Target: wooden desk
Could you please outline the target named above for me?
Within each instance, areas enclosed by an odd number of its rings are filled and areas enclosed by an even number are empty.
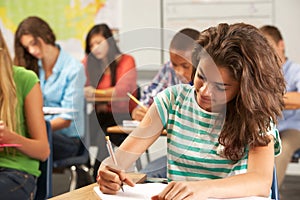
[[[89,97],[85,99],[87,100],[86,101],[90,103],[102,103],[116,101],[123,101],[128,100],[129,102],[129,97],[117,97],[113,98],[109,97]]]
[[[94,183],[89,185],[63,194],[62,194],[49,199],[54,200],[70,200],[68,199],[77,200],[99,200],[99,196],[94,192],[93,188],[98,185],[96,184],[98,183]],[[146,179],[146,174],[134,173],[128,173],[128,174],[132,180],[136,183],[143,183]]]
[[[108,133],[123,134],[130,134],[135,128],[136,127],[132,127],[116,126],[110,126],[112,127],[108,127],[107,130]],[[167,130],[166,132],[165,128],[161,134],[162,136],[166,136],[167,134]]]

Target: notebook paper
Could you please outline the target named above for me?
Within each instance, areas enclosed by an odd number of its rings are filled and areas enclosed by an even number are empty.
[[[112,195],[104,194],[100,191],[99,186],[94,187],[94,191],[98,194],[101,200],[136,200],[134,199],[144,200],[151,199],[152,196],[156,195],[161,191],[167,186],[167,184],[157,183],[146,183],[144,184],[137,184],[133,187],[127,186],[129,185],[124,185],[124,193],[120,190],[116,195]]]
[[[112,195],[104,194],[100,191],[99,186],[94,187],[94,191],[98,194],[101,200],[151,200],[151,197],[156,195],[162,191],[167,185],[168,184],[158,183],[147,183],[143,184],[137,184],[133,187],[127,186],[129,185],[124,185],[124,193],[120,190],[116,195]],[[243,198],[234,198],[226,199],[227,200],[269,200],[269,198],[259,197],[245,197]],[[210,198],[207,200],[222,200],[220,199]]]

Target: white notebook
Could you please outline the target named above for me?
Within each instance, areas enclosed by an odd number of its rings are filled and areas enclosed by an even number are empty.
[[[147,199],[151,199],[151,197],[157,194],[164,189],[167,185],[168,184],[156,183],[146,183],[144,184],[137,184],[133,187],[126,185],[123,186],[124,192],[121,190],[115,195],[113,195],[103,194],[100,190],[98,186],[94,187],[94,191],[98,194],[101,200],[132,200],[137,199],[142,200]]]
[[[101,200],[136,200],[134,199],[143,200],[151,200],[151,197],[156,195],[162,191],[167,185],[168,184],[158,183],[147,183],[143,184],[137,184],[133,187],[126,185],[123,186],[124,192],[120,190],[116,195],[112,195],[104,194],[100,191],[99,186],[94,187],[94,191],[98,194]],[[270,198],[256,197],[245,197],[243,198],[233,198],[230,200],[266,200]],[[207,200],[218,200],[220,199],[210,198]]]

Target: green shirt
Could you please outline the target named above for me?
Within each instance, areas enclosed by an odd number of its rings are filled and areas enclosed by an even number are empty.
[[[18,67],[14,66],[13,71],[14,80],[16,85],[16,90],[18,102],[17,109],[17,115],[19,118],[19,122],[18,127],[16,132],[21,135],[28,138],[30,137],[27,127],[26,123],[24,106],[24,102],[26,97],[34,86],[36,84],[40,81],[39,80],[35,73],[22,67]],[[12,148],[8,148],[0,153],[0,167],[10,168],[19,170],[24,171],[37,177],[40,175],[39,166],[39,161],[28,156],[19,151]]]

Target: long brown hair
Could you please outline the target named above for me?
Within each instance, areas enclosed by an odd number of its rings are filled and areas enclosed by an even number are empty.
[[[115,86],[116,84],[116,74],[118,63],[116,58],[122,54],[118,46],[117,45],[112,33],[111,29],[109,28],[107,24],[98,24],[94,26],[93,26],[86,36],[86,44],[85,51],[86,55],[88,55],[87,65],[87,69],[90,80],[92,86],[97,87],[98,83],[99,82],[100,82],[103,76],[102,75],[105,70],[106,67],[109,67],[111,72],[111,86]],[[94,35],[98,35],[99,34],[104,37],[107,41],[109,47],[107,55],[108,65],[109,66],[104,66],[103,61],[96,58],[95,58],[91,52],[90,41]],[[99,79],[100,76],[100,81]]]
[[[233,78],[240,83],[240,89],[236,97],[231,101],[227,103],[227,109],[225,115],[224,124],[219,137],[219,143],[225,146],[224,155],[228,158],[234,161],[241,159],[247,146],[251,147],[264,146],[271,142],[265,133],[271,129],[270,124],[277,123],[277,117],[281,116],[281,112],[283,108],[283,97],[285,90],[285,84],[283,75],[279,63],[279,59],[267,41],[257,28],[251,25],[240,23],[231,25],[225,24],[220,24],[216,27],[209,28],[201,33],[198,41],[199,47],[194,48],[193,59],[194,66],[197,66],[205,50],[218,67],[226,67],[231,73]]]
[[[0,119],[4,121],[9,130],[14,131],[16,131],[16,129],[19,119],[15,117],[18,115],[16,114],[17,110],[17,103],[16,88],[15,83],[13,77],[13,66],[11,58],[9,54],[9,51],[6,44],[1,31],[0,32]]]
[[[31,16],[23,20],[19,25],[15,34],[15,40],[14,44],[15,52],[14,64],[19,66],[23,66],[27,68],[28,69],[33,70],[39,76],[38,59],[33,56],[28,52],[26,48],[23,47],[20,41],[22,36],[25,35],[32,35],[38,45],[40,45],[37,38],[41,38],[46,44],[50,44],[54,46],[55,44],[56,37],[55,37],[54,33],[50,27],[45,21],[40,18],[35,16]]]

